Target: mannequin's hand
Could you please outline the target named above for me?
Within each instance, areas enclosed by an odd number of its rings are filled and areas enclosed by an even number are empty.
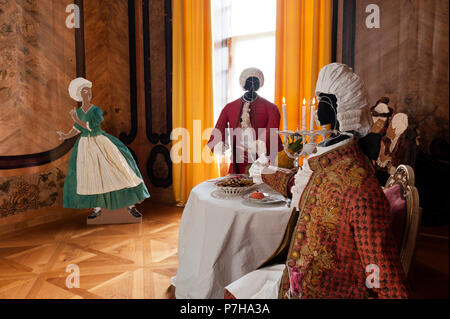
[[[382,142],[380,146],[380,150],[379,157],[378,157],[381,162],[384,162],[387,158],[385,154],[385,146],[383,142]]]
[[[382,129],[383,130],[385,123],[385,121],[378,119],[374,124],[372,127],[370,132],[375,133],[381,133]]]
[[[69,112],[72,118],[75,123],[79,123],[80,122],[80,118],[79,120],[76,110],[76,108],[74,108]]]

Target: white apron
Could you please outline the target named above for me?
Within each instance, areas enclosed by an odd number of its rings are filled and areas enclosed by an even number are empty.
[[[94,137],[81,137],[78,145],[77,164],[77,194],[82,195],[89,195],[102,194],[127,188],[132,188],[137,186],[143,182],[134,172],[128,164],[125,158],[116,146],[104,135],[99,135]]]

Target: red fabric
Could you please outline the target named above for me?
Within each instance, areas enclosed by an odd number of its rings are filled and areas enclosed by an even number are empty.
[[[389,202],[390,206],[390,212],[392,224],[392,228],[397,245],[400,251],[404,235],[406,219],[406,202],[402,196],[402,187],[398,184],[396,184],[391,187],[384,190],[384,192]]]
[[[300,216],[292,237],[287,261],[290,268],[294,268],[299,282],[292,288],[302,293],[301,298],[324,298],[328,299],[343,298],[357,299],[374,297],[379,298],[407,298],[406,280],[399,256],[397,246],[392,233],[388,201],[381,188],[365,155],[359,149],[357,140],[319,156],[308,160],[313,173],[300,201]],[[366,280],[369,275],[366,271],[370,265],[378,266],[380,287],[367,287]],[[288,270],[284,271],[279,297],[286,298],[291,285],[289,279]]]
[[[236,299],[236,297],[230,292],[226,289],[224,289],[224,299]]]
[[[261,177],[263,182],[279,193],[288,198],[292,198],[291,188],[295,183],[295,179],[296,171],[290,170],[288,169],[271,167],[263,170]]]
[[[280,121],[280,114],[277,106],[261,97],[258,96],[258,98],[250,104],[250,118],[252,126],[255,130],[257,140],[265,141],[269,158],[272,155],[276,156],[278,154],[270,154],[270,128],[279,129]],[[242,127],[240,122],[244,103],[241,99],[239,99],[226,105],[222,111],[216,124],[215,128],[221,132],[222,142],[225,142],[225,132],[227,128],[232,128],[234,129]],[[236,137],[232,142],[233,146],[232,153],[232,162],[230,166],[229,174],[243,174],[248,164],[248,160],[243,163],[237,163],[236,158]],[[215,145],[220,141],[213,141],[213,136],[212,134],[208,144],[211,150],[214,150]],[[258,130],[262,128],[267,128],[265,136],[258,136]],[[280,137],[278,135],[278,142],[277,153],[283,149]]]

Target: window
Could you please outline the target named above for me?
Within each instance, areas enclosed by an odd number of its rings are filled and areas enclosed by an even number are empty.
[[[276,0],[212,0],[214,48],[214,71],[215,75],[214,92],[215,100],[214,111],[216,120],[224,106],[228,103],[237,99],[244,94],[239,82],[239,77],[243,69],[250,67],[256,67],[262,70],[265,77],[265,83],[258,93],[269,101],[274,101],[275,85],[274,81],[275,75],[275,46],[276,16]]]

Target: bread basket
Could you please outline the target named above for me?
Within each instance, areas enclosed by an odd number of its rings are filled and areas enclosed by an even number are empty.
[[[222,180],[215,183],[215,186],[225,195],[231,197],[239,196],[246,193],[247,192],[254,187],[257,185],[253,183],[252,179],[247,176],[234,176],[232,177],[228,177]],[[235,184],[235,186],[224,186],[224,184],[226,185],[231,180],[230,184]],[[248,186],[239,186],[240,182],[244,185],[248,184]]]

